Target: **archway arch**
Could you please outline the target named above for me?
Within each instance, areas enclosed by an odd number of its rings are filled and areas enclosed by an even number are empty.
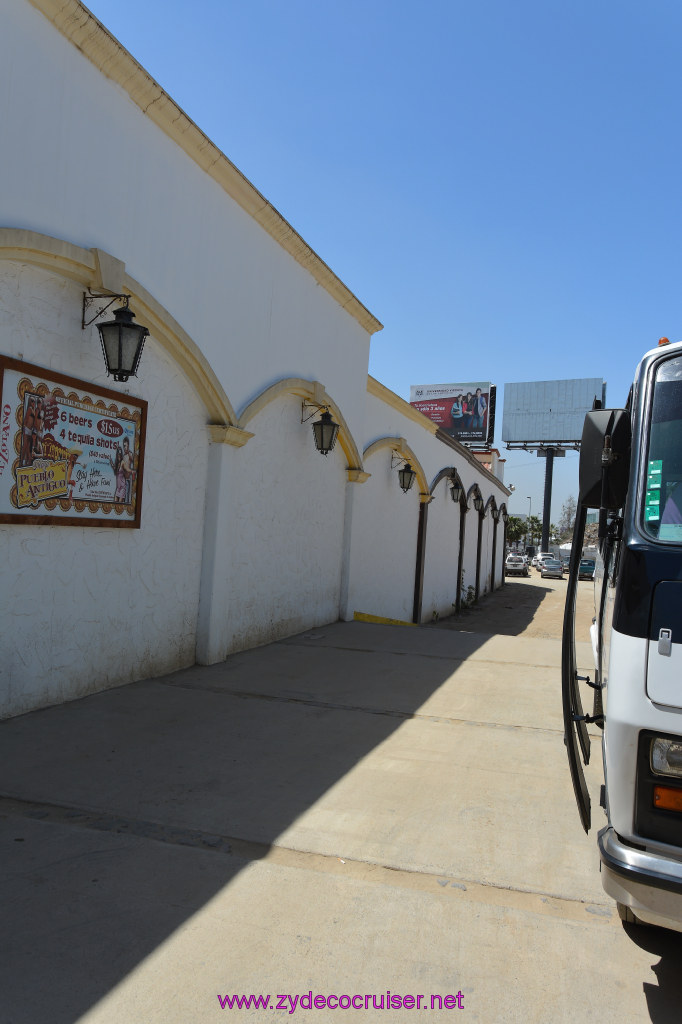
[[[502,545],[503,556],[502,557],[502,563],[501,586],[504,586],[505,580],[505,573],[504,568],[507,550],[507,526],[509,515],[507,506],[504,502],[500,505],[499,514],[503,524]]]
[[[467,495],[467,507],[475,509],[478,513],[477,544],[475,582],[475,600],[479,600],[480,592],[481,552],[483,523],[485,516],[485,510],[483,497],[479,487],[476,483],[471,486]]]
[[[60,239],[27,230],[12,228],[0,228],[0,259],[23,263],[41,268],[76,282],[85,289],[130,295],[137,319],[148,327],[153,338],[171,357],[194,387],[206,409],[209,422],[229,428],[221,439],[229,443],[244,443],[248,438],[241,437],[235,430],[237,420],[231,402],[207,360],[195,342],[159,302],[138,282],[126,272],[124,263],[100,249],[86,249]]]
[[[455,609],[458,614],[461,610],[461,599],[463,587],[464,554],[465,550],[466,528],[468,506],[465,487],[463,482],[456,470],[453,479],[453,486],[459,490],[459,544],[457,578],[457,589],[455,605]]]
[[[321,409],[327,409],[339,424],[338,441],[346,457],[349,470],[362,471],[362,460],[355,441],[339,408],[320,382],[291,377],[283,379],[268,387],[244,408],[239,418],[238,425],[241,430],[245,430],[251,421],[272,402],[284,394],[295,395]]]
[[[395,452],[399,456],[409,462],[417,475],[417,482],[419,487],[420,499],[421,503],[428,503],[431,499],[431,495],[424,470],[420,462],[404,438],[390,437],[383,437],[372,442],[363,452],[363,459],[365,463],[369,457],[385,449]]]
[[[493,526],[492,548],[491,555],[491,572],[490,579],[491,591],[496,590],[497,554],[497,537],[500,514],[494,495],[491,495],[485,505],[485,513],[490,510]],[[504,557],[504,547],[503,549],[503,559]]]
[[[450,466],[442,469],[438,472],[431,483],[430,492],[432,497],[438,485],[443,479],[447,479],[453,491],[459,495],[454,500],[459,512],[457,531],[458,531],[458,542],[456,580],[456,589],[454,605],[456,614],[461,611],[461,601],[463,582],[463,564],[466,530],[466,514],[468,510],[464,486],[455,466]]]

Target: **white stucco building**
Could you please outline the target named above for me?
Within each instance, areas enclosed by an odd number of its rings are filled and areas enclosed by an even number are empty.
[[[223,660],[229,653],[357,613],[418,622],[451,613],[463,593],[481,594],[502,583],[507,489],[462,447],[440,435],[433,424],[367,374],[370,338],[382,326],[272,207],[77,0],[11,0],[3,5],[0,62],[3,156],[0,162],[0,368],[5,370],[0,484],[5,495],[0,522],[3,625],[0,658],[0,715],[12,715],[188,665]],[[147,402],[145,446],[137,453],[139,528],[133,528],[116,501],[85,506],[72,522],[72,499],[14,508],[10,492],[24,463],[45,468],[50,458],[24,453],[27,397],[38,381],[61,375],[73,380],[74,403],[113,391],[113,405]],[[81,329],[83,293],[126,294],[138,321],[150,328],[137,377],[118,383],[106,375],[96,324]],[[326,408],[340,427],[337,445],[325,459],[314,448],[310,416]],[[408,460],[418,475],[410,492],[400,491],[397,469]],[[102,160],[102,149],[113,137],[125,151],[125,160]],[[19,395],[9,367],[26,366]],[[450,493],[453,480],[462,493],[455,503]]]

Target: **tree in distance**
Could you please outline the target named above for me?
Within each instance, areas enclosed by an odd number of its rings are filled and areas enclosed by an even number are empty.
[[[577,509],[576,499],[570,495],[563,504],[558,525],[558,531],[559,535],[562,540],[570,539],[573,533],[574,526]]]

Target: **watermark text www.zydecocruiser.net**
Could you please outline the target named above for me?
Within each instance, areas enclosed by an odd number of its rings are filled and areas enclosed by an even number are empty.
[[[464,1009],[462,990],[454,994],[441,995],[407,994],[402,995],[388,991],[380,994],[343,994],[313,995],[312,991],[302,994],[248,994],[217,994],[221,1009],[266,1009],[287,1010],[289,1014],[295,1013],[297,1009],[419,1009]]]

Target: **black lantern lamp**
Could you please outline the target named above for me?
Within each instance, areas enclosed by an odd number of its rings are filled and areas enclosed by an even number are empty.
[[[406,462],[400,469],[398,472],[400,486],[404,493],[408,492],[412,486],[417,475],[415,470],[413,470],[409,462]]]
[[[483,508],[483,498],[477,495],[473,500],[473,506],[476,511],[480,513]]]
[[[491,512],[493,520],[497,523],[499,521],[500,513],[498,509],[497,508],[493,508]]]
[[[339,430],[339,424],[334,422],[329,411],[325,409],[321,414],[321,418],[312,424],[316,449],[326,456],[334,448]]]
[[[463,491],[462,485],[458,482],[456,478],[452,478],[451,495],[452,499],[456,504],[460,503],[462,497]]]
[[[97,324],[108,375],[112,375],[116,381],[126,382],[131,375],[136,375],[145,340],[149,333],[148,328],[134,323],[134,315],[127,305],[114,311],[114,320]]]
[[[117,300],[123,303],[122,307],[114,311],[114,320],[97,324],[107,372],[120,382],[126,382],[131,375],[136,375],[145,339],[150,333],[146,327],[133,323],[134,315],[129,308],[129,295],[112,293],[104,294],[93,293],[89,288],[83,295],[81,327],[83,331],[109,310]]]

